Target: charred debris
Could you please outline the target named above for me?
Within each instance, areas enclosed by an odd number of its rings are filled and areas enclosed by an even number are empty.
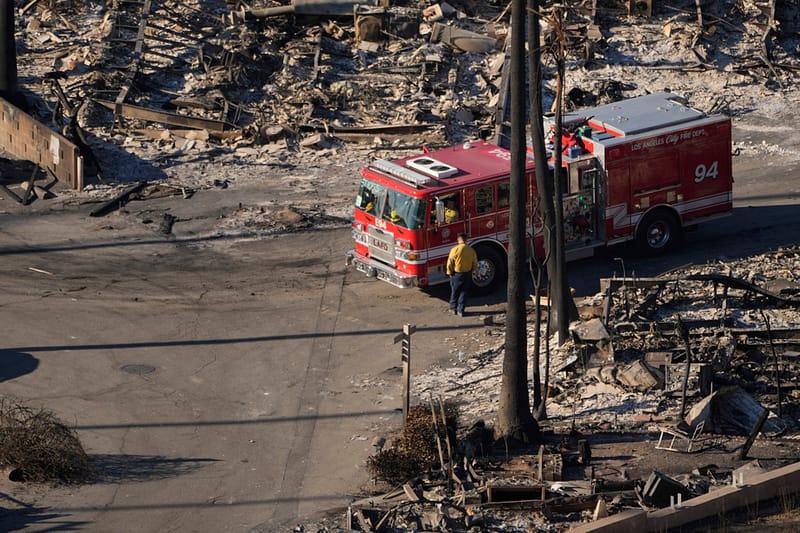
[[[33,117],[69,138],[79,149],[87,174],[114,181],[129,181],[102,145],[110,142],[134,153],[143,142],[172,151],[202,153],[208,158],[228,153],[242,160],[270,161],[277,165],[296,164],[295,155],[304,153],[303,160],[334,155],[347,143],[387,149],[456,143],[475,138],[492,138],[506,116],[504,70],[509,11],[505,2],[461,0],[446,2],[387,2],[383,0],[295,0],[291,2],[178,2],[174,0],[131,0],[85,1],[32,0],[18,4],[15,14],[20,84]],[[659,11],[661,31],[691,59],[644,66],[693,72],[709,69],[725,69],[777,87],[787,86],[800,65],[791,50],[797,6],[774,1],[739,0],[718,6],[691,2],[601,2],[595,1],[567,2],[571,70],[599,71],[621,59],[609,44],[611,37],[631,37]],[[624,92],[643,91],[630,81],[587,76],[570,91],[570,105],[586,105],[622,99]],[[23,187],[24,202],[48,192],[35,190],[35,179],[52,177],[43,171]],[[735,57],[718,52],[723,42],[736,42]]]
[[[603,520],[635,520],[626,526],[638,531],[658,531],[717,520],[720,508],[725,513],[747,504],[772,513],[800,492],[797,477],[785,478],[786,469],[798,470],[800,374],[800,248],[791,247],[747,259],[684,268],[658,277],[644,278],[631,274],[604,279],[598,295],[577,301],[582,320],[571,324],[572,339],[540,359],[550,366],[545,420],[541,420],[541,445],[532,448],[493,440],[489,424],[496,410],[502,370],[502,345],[414,378],[413,395],[420,400],[399,436],[377,436],[368,468],[375,478],[374,495],[354,502],[348,510],[346,528],[367,531],[527,531],[605,530]],[[502,329],[502,319],[487,321],[483,335],[491,337]],[[780,487],[780,497],[763,488],[767,486]]]

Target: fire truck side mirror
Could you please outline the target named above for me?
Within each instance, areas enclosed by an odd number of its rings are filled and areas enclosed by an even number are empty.
[[[445,219],[445,206],[442,200],[437,198],[435,202],[435,209],[436,221],[437,225],[442,223]]]

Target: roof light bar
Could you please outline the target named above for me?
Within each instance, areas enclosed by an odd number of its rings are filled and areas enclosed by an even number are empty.
[[[393,177],[398,178],[415,185],[432,185],[436,182],[432,178],[386,160],[376,160],[371,165],[380,170]]]

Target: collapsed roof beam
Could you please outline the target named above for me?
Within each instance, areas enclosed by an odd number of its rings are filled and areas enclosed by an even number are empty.
[[[222,132],[231,126],[223,121],[216,120],[197,117],[192,117],[169,112],[155,110],[128,104],[117,103],[96,99],[95,102],[113,111],[115,115],[178,126],[204,130],[211,132]]]

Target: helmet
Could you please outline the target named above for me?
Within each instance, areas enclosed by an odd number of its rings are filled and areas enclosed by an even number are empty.
[[[390,211],[390,215],[391,221],[395,222],[399,221],[401,217],[397,214],[395,210]]]

